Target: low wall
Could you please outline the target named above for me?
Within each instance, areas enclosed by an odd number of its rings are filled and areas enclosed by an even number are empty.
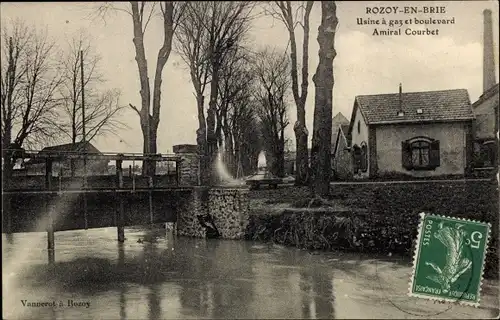
[[[496,181],[456,181],[454,182],[440,182],[385,184],[379,183],[332,185],[331,198],[336,199],[351,210],[351,212],[312,212],[306,209],[293,211],[285,210],[280,214],[251,213],[246,235],[247,239],[273,240],[279,243],[320,250],[343,249],[361,252],[385,254],[393,253],[411,257],[414,249],[420,211],[443,215],[470,219],[492,223],[491,237],[486,258],[485,277],[498,277],[498,249],[499,223],[498,194]],[[281,197],[278,193],[274,197]]]
[[[185,201],[178,209],[177,224],[177,234],[182,236],[201,237],[206,237],[206,231],[200,224],[197,217],[199,215],[210,215],[213,219],[214,223],[221,235],[222,239],[243,239],[245,235],[245,229],[247,228],[248,220],[249,206],[248,191],[243,189],[214,188],[200,187],[195,187],[190,198]]]

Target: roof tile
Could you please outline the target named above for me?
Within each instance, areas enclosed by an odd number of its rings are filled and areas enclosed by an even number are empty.
[[[470,120],[474,119],[469,97],[468,93],[466,89],[454,89],[449,90],[418,92],[410,92],[402,93],[402,110],[405,115],[398,115],[399,108],[399,93],[389,94],[367,95],[361,95],[356,97],[356,101],[364,117],[368,124],[396,123],[419,122],[444,121],[457,121]],[[422,113],[417,113],[417,109],[421,109]]]

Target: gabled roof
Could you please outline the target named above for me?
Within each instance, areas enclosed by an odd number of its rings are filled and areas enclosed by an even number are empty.
[[[332,143],[334,143],[333,154],[336,154],[337,149],[339,144],[339,140],[342,139],[344,139],[346,146],[350,146],[350,138],[349,129],[350,125],[348,124],[344,124],[346,125],[341,125],[338,129],[337,135],[336,136],[336,140]]]
[[[350,144],[350,140],[349,127],[350,126],[349,123],[347,123],[349,124],[341,125],[340,129],[344,135],[346,139],[348,145]]]
[[[41,153],[50,152],[81,152],[85,151],[89,153],[101,153],[98,149],[89,142],[85,142],[81,141],[76,143],[71,143],[53,146],[47,147],[43,149],[40,151]]]
[[[497,82],[497,84],[493,86],[482,94],[477,101],[476,101],[472,104],[472,108],[474,109],[478,107],[481,103],[495,95],[495,94],[498,95],[499,91],[499,85]]]
[[[72,143],[65,144],[47,147],[44,148],[39,152],[40,154],[56,152],[82,152],[86,151],[88,153],[97,153],[101,154],[101,152],[93,145],[89,142],[80,141],[74,144]],[[42,158],[32,158],[25,162],[25,165],[31,165],[45,163],[45,160]]]
[[[348,124],[349,122],[349,120],[340,112],[339,112],[333,117],[332,122],[334,124]]]
[[[339,129],[342,125],[349,125],[349,120],[340,112],[338,112],[332,120],[332,137],[331,141],[332,145],[332,153],[335,147],[335,144],[337,140]],[[346,131],[343,132],[346,133]]]
[[[455,89],[451,90],[430,91],[422,92],[406,92],[401,94],[401,108],[400,106],[400,97],[399,93],[371,95],[364,95],[356,96],[355,101],[354,108],[359,107],[362,115],[368,125],[373,124],[407,123],[418,122],[443,122],[472,120],[474,117],[472,110],[468,93],[466,89]],[[403,116],[398,114],[400,108],[404,112]],[[421,113],[416,112],[421,108]]]

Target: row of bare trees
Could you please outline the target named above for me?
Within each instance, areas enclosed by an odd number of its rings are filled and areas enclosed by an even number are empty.
[[[196,2],[141,2],[133,1],[127,4],[104,3],[98,5],[98,12],[104,16],[111,10],[125,12],[132,18],[133,38],[140,81],[141,108],[130,105],[139,115],[144,138],[144,153],[155,153],[158,127],[160,117],[162,72],[172,50],[176,50],[184,60],[190,75],[196,101],[198,119],[197,142],[201,156],[202,184],[210,184],[214,182],[213,166],[214,158],[220,150],[224,152],[226,162],[230,163],[231,170],[236,177],[248,172],[256,161],[259,150],[264,148],[272,160],[271,169],[278,174],[282,174],[284,147],[285,142],[284,131],[288,123],[287,116],[288,94],[290,90],[296,106],[297,120],[294,125],[296,144],[296,184],[310,184],[310,172],[317,172],[314,176],[321,180],[324,186],[330,171],[325,169],[331,153],[324,147],[330,144],[329,122],[320,120],[320,116],[329,116],[331,125],[331,88],[333,84],[333,75],[330,71],[334,56],[333,41],[335,34],[336,19],[335,4],[321,3],[322,15],[322,24],[319,29],[320,61],[315,77],[316,93],[316,104],[312,153],[312,159],[321,165],[321,169],[310,170],[309,161],[305,106],[307,100],[309,79],[309,47],[310,17],[314,2],[309,1],[294,3],[290,1],[275,1],[262,4],[249,1],[220,2],[216,1]],[[290,60],[282,54],[269,49],[250,55],[245,40],[255,16],[256,8],[265,8],[264,12],[281,21],[288,31]],[[152,91],[149,76],[144,38],[147,27],[151,20],[159,17],[163,28],[162,45],[158,52]],[[297,26],[301,26],[303,35],[301,60],[300,64],[296,30]],[[142,173],[154,175],[154,167],[144,164]]]
[[[120,91],[103,89],[104,79],[100,72],[100,58],[85,32],[81,31],[66,43],[57,43],[50,38],[47,31],[30,26],[19,19],[4,25],[1,36],[1,66],[0,79],[1,87],[0,98],[2,114],[1,133],[3,168],[5,177],[10,177],[14,164],[12,150],[25,149],[37,149],[57,142],[76,143],[82,139],[83,127],[81,95],[82,89],[85,88],[86,99],[85,103],[86,140],[90,141],[98,135],[113,133],[123,125],[118,116],[123,108],[119,103]],[[82,85],[81,68],[81,56],[82,51],[84,63],[84,76]]]
[[[183,18],[176,35],[179,53],[184,60],[190,73],[197,102],[199,126],[197,133],[197,140],[201,155],[207,155],[202,160],[206,175],[203,179],[209,183],[212,159],[217,153],[223,154],[223,159],[232,174],[237,177],[251,173],[256,168],[258,155],[261,149],[265,150],[271,171],[281,177],[284,173],[284,155],[285,129],[288,124],[287,113],[287,98],[290,93],[290,64],[284,52],[277,52],[267,47],[252,53],[245,45],[245,38],[250,25],[255,4],[247,2],[192,2],[185,6]],[[205,90],[209,88],[210,101],[205,115]]]

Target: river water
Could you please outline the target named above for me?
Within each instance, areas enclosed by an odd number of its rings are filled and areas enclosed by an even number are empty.
[[[176,237],[164,229],[127,228],[125,244],[117,243],[116,228],[56,232],[55,264],[47,264],[46,237],[45,233],[24,233],[2,236],[3,288],[3,319],[145,319],[202,318],[468,318],[491,318],[498,314],[498,282],[487,281],[483,284],[482,305],[478,308],[439,304],[406,296],[411,270],[409,263],[395,259],[336,253],[311,253],[293,248],[243,241],[211,240]],[[55,303],[57,306],[27,306],[37,302]]]

